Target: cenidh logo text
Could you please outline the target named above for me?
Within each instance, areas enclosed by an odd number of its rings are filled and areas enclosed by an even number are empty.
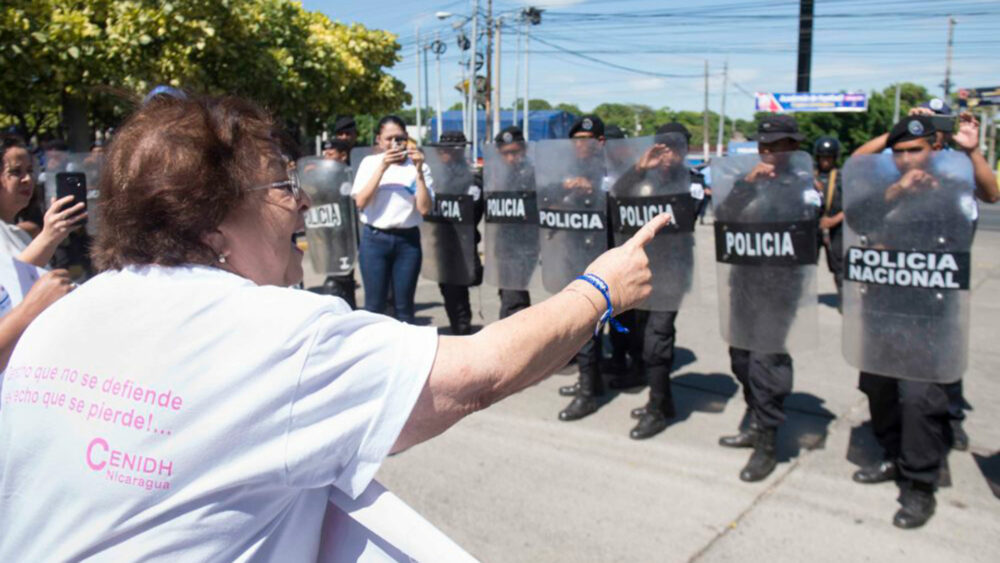
[[[503,198],[491,198],[487,200],[487,213],[490,217],[497,218],[526,218],[526,212],[524,199],[519,197],[507,197]]]
[[[867,249],[852,247],[848,250],[848,266],[847,279],[851,281],[881,285],[936,289],[966,289],[968,285],[967,255],[962,253],[947,253]]]
[[[772,257],[779,256],[796,257],[790,232],[735,232],[729,231],[725,233],[726,253],[741,256],[761,256]]]
[[[169,488],[169,480],[162,480],[163,476],[168,479],[172,476],[173,466],[172,461],[129,452],[114,448],[103,438],[98,437],[91,440],[85,452],[85,457],[88,467],[94,471],[105,471],[105,476],[108,480],[121,484],[139,487],[148,490]]]
[[[604,230],[604,224],[600,213],[595,211],[566,211],[540,210],[539,215],[539,222],[542,227],[555,229],[576,230]]]
[[[325,204],[309,208],[305,217],[306,228],[339,227],[343,224],[343,219],[341,213],[340,206],[336,204]]]

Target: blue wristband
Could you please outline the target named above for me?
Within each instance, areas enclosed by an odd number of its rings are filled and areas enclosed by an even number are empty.
[[[575,279],[584,281],[590,284],[598,290],[603,296],[606,302],[607,309],[600,318],[594,332],[595,337],[599,335],[601,330],[605,324],[610,322],[613,329],[618,332],[624,334],[628,334],[629,330],[620,324],[614,317],[614,311],[610,295],[609,286],[603,279],[596,275],[591,273],[585,273]]]

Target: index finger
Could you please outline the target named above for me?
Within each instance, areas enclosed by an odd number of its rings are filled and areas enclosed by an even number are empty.
[[[642,248],[652,241],[658,231],[667,225],[672,221],[672,215],[668,213],[661,213],[648,222],[634,234],[631,238],[627,240],[623,246],[628,246]]]

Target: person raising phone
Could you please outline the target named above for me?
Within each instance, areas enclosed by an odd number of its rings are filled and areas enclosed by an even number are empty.
[[[16,143],[6,144],[0,150],[0,217],[0,251],[23,261],[43,268],[49,263],[59,245],[86,216],[84,203],[71,204],[73,197],[69,196],[53,200],[44,217],[42,230],[34,239],[25,231],[14,225],[16,216],[29,204],[35,188],[33,160],[25,147]]]
[[[433,196],[433,182],[423,154],[417,147],[407,147],[408,138],[404,122],[398,116],[390,115],[381,119],[377,124],[376,153],[365,158],[358,166],[351,194],[359,209],[362,226],[359,252],[362,280],[365,292],[365,310],[381,314],[385,312],[390,284],[393,290],[394,309],[397,320],[412,324],[414,320],[414,296],[422,259],[419,227],[423,215],[431,211]]]

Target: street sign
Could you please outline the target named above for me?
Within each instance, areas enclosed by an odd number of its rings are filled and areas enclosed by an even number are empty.
[[[788,113],[801,112],[866,112],[868,103],[867,94],[862,92],[854,93],[768,93],[756,92],[755,97],[755,109],[759,112]]]
[[[996,106],[1000,104],[1000,85],[995,87],[960,89],[958,93],[958,102],[961,107]]]

